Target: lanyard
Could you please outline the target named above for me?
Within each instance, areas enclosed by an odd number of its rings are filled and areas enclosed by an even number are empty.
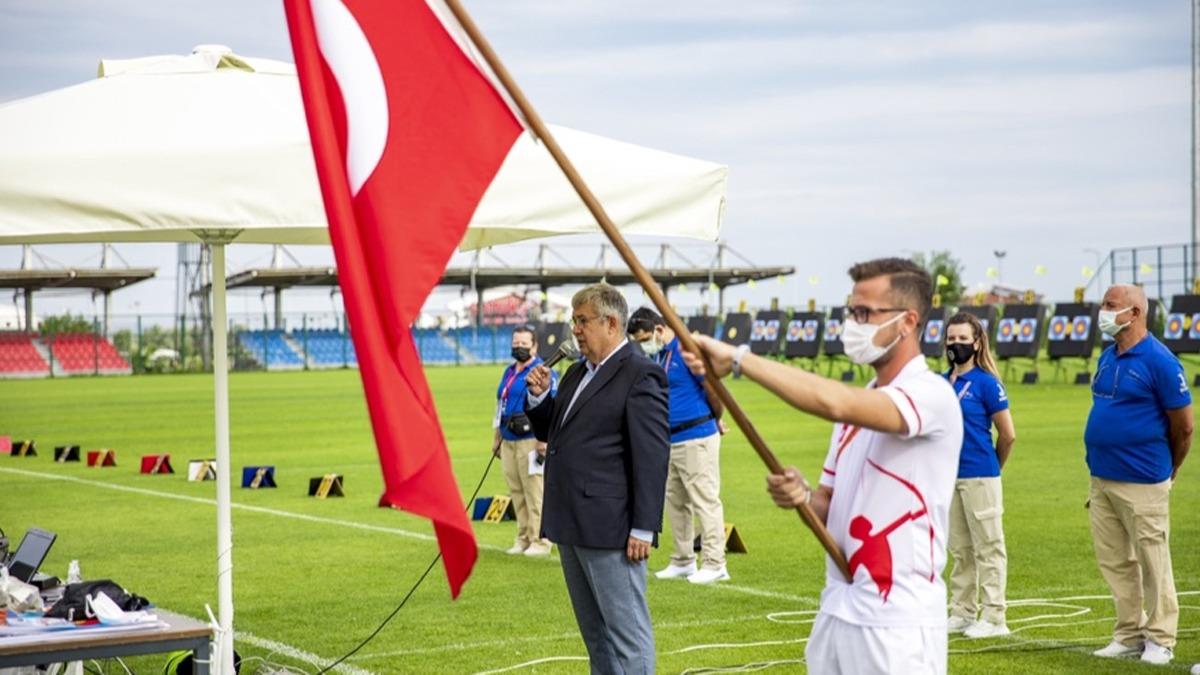
[[[507,381],[504,386],[500,397],[502,405],[506,406],[509,390],[521,372],[520,370],[514,370],[513,374]]]

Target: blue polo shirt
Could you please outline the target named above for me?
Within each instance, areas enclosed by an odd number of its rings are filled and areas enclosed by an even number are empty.
[[[964,429],[957,479],[999,477],[1001,471],[991,432],[993,415],[1010,407],[1005,389],[997,377],[978,367],[956,377],[952,385],[961,407]],[[952,371],[948,371],[944,375],[948,380]]]
[[[670,439],[672,444],[710,436],[719,432],[709,406],[703,384],[704,377],[693,374],[683,361],[679,341],[676,337],[655,356],[655,360],[666,370],[669,384],[669,425],[672,430],[686,423],[706,416],[710,418],[705,422],[689,428],[672,432]]]
[[[1191,397],[1183,367],[1177,358],[1151,334],[1125,352],[1118,355],[1115,344],[1106,348],[1101,355],[1092,385],[1093,405],[1088,418],[1084,436],[1087,463],[1092,476],[1115,481],[1149,484],[1159,483],[1169,479],[1172,471],[1172,458],[1168,437],[1169,422],[1165,411],[1181,408],[1191,403]]]
[[[501,414],[500,423],[501,438],[510,441],[523,440],[535,437],[532,432],[523,436],[519,436],[511,432],[506,428],[506,424],[513,415],[524,413],[527,391],[527,385],[524,379],[534,367],[544,362],[540,357],[535,356],[530,364],[517,373],[517,365],[515,361],[506,368],[499,382],[496,395]],[[558,374],[551,370],[551,394],[556,393]]]

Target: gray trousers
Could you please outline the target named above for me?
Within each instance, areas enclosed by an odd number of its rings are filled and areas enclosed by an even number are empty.
[[[592,673],[600,675],[649,675],[655,672],[655,646],[649,610],[645,597],[647,578],[647,561],[632,563],[627,559],[625,550],[589,548],[559,544],[559,552],[565,580],[582,637],[588,650]]]

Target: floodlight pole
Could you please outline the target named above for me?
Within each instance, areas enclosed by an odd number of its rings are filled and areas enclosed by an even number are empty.
[[[447,5],[508,92],[537,137],[549,152],[608,238],[687,351],[701,356],[706,363],[706,380],[745,435],[762,460],[773,474],[783,474],[783,467],[721,380],[714,375],[712,367],[686,327],[669,304],[660,288],[633,252],[590,189],[583,180],[479,30],[458,0],[445,0]],[[797,508],[799,515],[816,536],[847,581],[852,580],[847,559],[828,530],[807,503]]]

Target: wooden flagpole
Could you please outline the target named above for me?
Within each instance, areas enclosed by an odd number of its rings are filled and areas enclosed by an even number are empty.
[[[565,154],[469,15],[457,0],[444,0],[483,57],[496,75],[538,138],[550,153],[633,274],[685,348],[705,360],[707,381],[770,471],[775,474],[783,474],[783,467],[721,380],[714,375],[710,364],[681,320],[668,303],[660,288],[638,259],[606,212]],[[801,518],[813,532],[848,581],[852,580],[847,559],[827,529],[808,504],[796,508]]]

